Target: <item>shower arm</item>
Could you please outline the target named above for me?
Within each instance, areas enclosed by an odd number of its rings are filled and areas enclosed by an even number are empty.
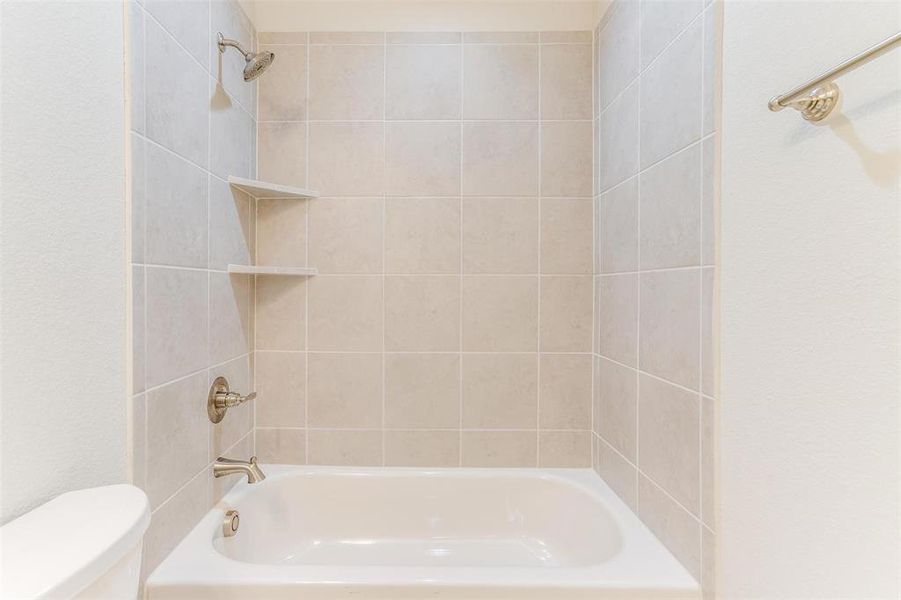
[[[253,54],[244,49],[238,41],[230,38],[225,38],[220,31],[217,35],[218,46],[220,53],[224,53],[226,47],[234,47],[243,54],[247,61]]]

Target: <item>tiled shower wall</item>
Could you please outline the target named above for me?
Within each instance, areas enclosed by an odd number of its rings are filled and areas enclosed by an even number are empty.
[[[143,1],[128,5],[131,118],[130,150],[132,158],[133,363],[132,480],[147,492],[154,512],[144,547],[144,574],[152,570],[236,479],[211,484],[210,464],[220,452],[244,459],[252,454],[252,407],[231,409],[223,423],[213,426],[206,416],[207,393],[212,379],[223,374],[238,392],[252,389],[252,280],[247,276],[228,276],[226,264],[251,261],[253,200],[230,189],[225,180],[228,175],[252,176],[255,164],[255,86],[242,81],[243,59],[235,50],[220,56],[214,40],[217,30],[252,47],[255,31],[235,2],[225,1]]]
[[[712,322],[712,302],[715,271],[714,233],[715,171],[717,135],[717,71],[720,4],[701,0],[659,1],[636,0],[615,2],[596,30],[596,281],[595,384],[593,449],[595,468],[697,579],[701,580],[706,595],[712,595],[715,530],[713,491],[713,430],[716,411]]]
[[[318,464],[465,466],[589,466],[591,454],[592,318],[592,37],[589,31],[557,33],[261,33],[261,45],[277,54],[273,67],[259,80],[258,165],[260,179],[315,188],[322,196],[312,201],[260,200],[257,209],[257,264],[314,266],[321,273],[309,279],[261,276],[256,279],[256,450],[263,461]]]

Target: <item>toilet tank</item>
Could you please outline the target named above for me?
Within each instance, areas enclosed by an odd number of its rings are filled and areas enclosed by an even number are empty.
[[[142,538],[150,522],[149,501],[143,491],[133,485],[119,484],[65,493],[0,528],[0,598],[105,599],[134,599],[137,595],[140,576]]]

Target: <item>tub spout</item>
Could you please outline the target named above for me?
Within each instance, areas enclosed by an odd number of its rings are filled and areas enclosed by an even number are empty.
[[[257,463],[257,459],[254,455],[249,461],[236,460],[223,457],[218,457],[213,466],[213,473],[216,478],[238,473],[246,475],[248,484],[254,484],[264,480],[266,476],[259,467]]]

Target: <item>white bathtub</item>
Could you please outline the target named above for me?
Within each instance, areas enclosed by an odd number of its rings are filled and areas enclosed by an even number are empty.
[[[264,465],[268,478],[259,485],[238,484],[203,519],[149,578],[145,590],[150,600],[191,598],[268,599],[401,599],[438,598],[445,599],[692,598],[697,596],[697,583],[595,473],[580,469],[435,469],[300,467]],[[238,535],[227,538],[222,535],[224,512],[233,508],[241,512]]]

